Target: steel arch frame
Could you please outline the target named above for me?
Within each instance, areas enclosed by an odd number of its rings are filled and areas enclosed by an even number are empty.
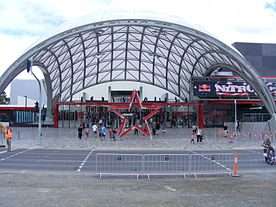
[[[209,35],[194,29],[181,25],[162,21],[141,19],[120,19],[93,23],[81,26],[62,32],[47,39],[41,42],[30,49],[20,57],[9,67],[1,77],[0,91],[3,91],[10,82],[22,71],[26,68],[26,60],[32,56],[34,60],[34,65],[41,67],[44,74],[48,75],[47,82],[47,91],[48,97],[52,97],[52,102],[70,100],[73,95],[84,89],[102,83],[116,81],[138,81],[159,87],[171,92],[183,100],[189,96],[189,85],[192,76],[205,76],[216,65],[221,64],[226,66],[242,77],[252,86],[263,101],[270,114],[275,114],[276,108],[271,95],[264,83],[259,77],[254,68],[238,53],[230,47]],[[79,69],[83,66],[85,71]]]

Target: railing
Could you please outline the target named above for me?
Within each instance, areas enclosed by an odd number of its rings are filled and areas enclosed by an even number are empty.
[[[187,175],[194,175],[195,177],[199,174],[227,174],[231,175],[233,170],[234,158],[234,154],[225,153],[205,154],[126,154],[104,153],[98,153],[96,156],[96,172],[101,178],[103,174],[104,175],[135,175],[137,179],[141,176],[147,176],[148,178],[152,175],[180,175],[185,177],[185,179]]]
[[[96,156],[96,173],[100,175],[100,178],[102,174],[127,175],[137,175],[137,179],[143,172],[143,163],[144,165],[143,159],[143,155],[139,154],[124,154],[104,153],[98,153]]]

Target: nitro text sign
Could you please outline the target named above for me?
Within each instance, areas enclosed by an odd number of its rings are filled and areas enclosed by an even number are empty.
[[[217,96],[257,96],[257,95],[250,85],[245,82],[237,81],[194,81],[193,89],[194,95],[199,96]],[[273,96],[276,96],[276,82],[266,82],[266,84]]]

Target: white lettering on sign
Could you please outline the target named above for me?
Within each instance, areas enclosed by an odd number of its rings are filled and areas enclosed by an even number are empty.
[[[230,82],[229,82],[225,85],[226,84],[221,85],[223,84],[215,84],[216,92],[220,92],[237,93],[244,93],[249,92],[254,93],[254,91],[255,90],[251,89],[250,85],[235,85]]]

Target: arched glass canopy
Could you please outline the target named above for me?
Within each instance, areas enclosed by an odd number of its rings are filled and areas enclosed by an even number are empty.
[[[259,77],[253,67],[238,53],[232,48],[209,35],[198,30],[185,26],[158,20],[138,19],[117,19],[97,22],[75,27],[52,36],[31,48],[13,63],[1,77],[0,91],[4,90],[11,80],[15,78],[22,70],[26,69],[26,60],[32,57],[34,65],[40,67],[45,77],[48,97],[52,102],[61,101],[70,101],[75,93],[98,84],[116,81],[131,81],[140,82],[159,87],[168,91],[182,99],[189,98],[191,78],[208,76],[213,70],[219,67],[226,68],[238,74],[254,88],[271,114],[275,113],[276,109],[271,95],[264,83]]]

